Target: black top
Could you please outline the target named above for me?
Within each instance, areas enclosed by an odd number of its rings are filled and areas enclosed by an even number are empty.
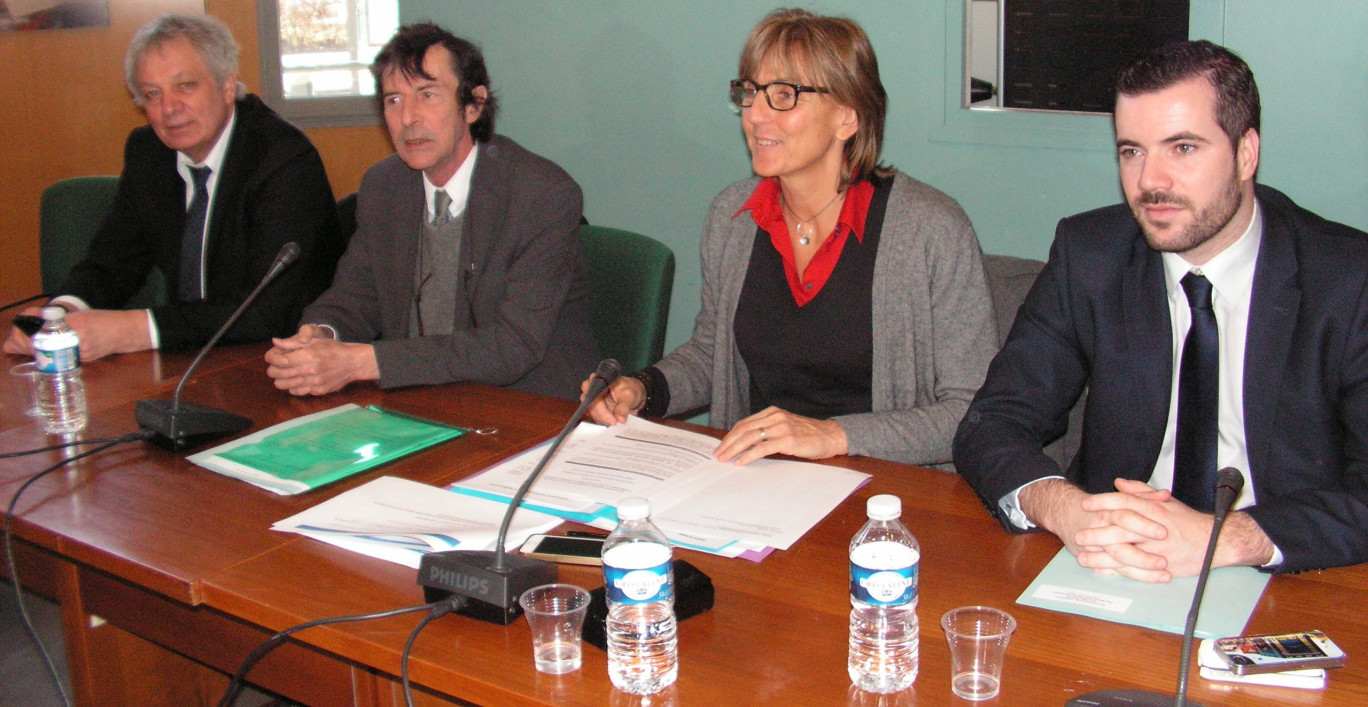
[[[803,416],[824,419],[839,415],[869,412],[872,408],[872,284],[881,228],[892,183],[892,179],[872,180],[876,190],[869,206],[863,240],[848,236],[834,271],[817,296],[799,308],[788,285],[781,256],[772,244],[770,234],[757,227],[751,258],[733,322],[736,344],[750,376],[749,402],[752,415],[771,405]]]

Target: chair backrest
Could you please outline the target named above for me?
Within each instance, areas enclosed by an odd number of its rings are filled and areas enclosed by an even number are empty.
[[[1042,261],[1001,255],[984,254],[983,259],[985,274],[993,303],[997,329],[999,348],[1004,343],[1020,307],[1038,275],[1045,265]]]
[[[341,241],[341,251],[344,252],[357,227],[357,192],[353,192],[338,200],[337,207],[339,226],[339,234]]]
[[[85,256],[91,240],[111,208],[118,185],[118,176],[85,176],[59,180],[43,191],[40,204],[40,262],[43,292],[53,293],[63,282],[73,267]],[[144,308],[165,302],[165,290],[160,273],[154,267],[143,288],[124,305],[129,309]]]
[[[642,370],[662,358],[672,290],[675,262],[671,248],[647,236],[608,227],[586,225],[581,228],[582,248],[589,272],[592,328],[602,356],[616,358],[626,373]]]
[[[999,348],[1004,343],[1020,307],[1045,264],[1041,261],[1001,255],[984,254],[983,259],[985,274],[993,304],[997,327]],[[1065,470],[1081,446],[1083,414],[1087,396],[1086,389],[1070,411],[1067,430],[1063,436],[1046,447],[1044,451]]]

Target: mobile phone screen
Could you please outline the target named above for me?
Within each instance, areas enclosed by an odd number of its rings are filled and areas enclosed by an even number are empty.
[[[543,536],[541,542],[535,546],[535,551],[539,554],[562,555],[578,557],[601,557],[603,541],[591,538],[566,537],[558,536]]]
[[[1319,667],[1323,668],[1336,667],[1343,664],[1344,653],[1320,631],[1302,633],[1262,635],[1219,639],[1216,644],[1218,651],[1237,675]]]

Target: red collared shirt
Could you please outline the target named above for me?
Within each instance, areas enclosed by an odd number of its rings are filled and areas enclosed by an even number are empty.
[[[747,209],[758,226],[770,235],[771,242],[782,259],[788,284],[798,306],[806,305],[820,292],[834,270],[849,235],[853,233],[858,241],[863,241],[865,220],[874,191],[873,186],[867,179],[849,187],[835,230],[819,247],[803,273],[798,273],[792,243],[780,201],[780,190],[777,178],[771,177],[762,180],[742,207],[734,214],[733,219]]]

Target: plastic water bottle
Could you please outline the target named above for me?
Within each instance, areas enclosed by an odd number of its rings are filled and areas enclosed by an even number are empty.
[[[602,553],[608,611],[606,626],[609,677],[615,686],[626,693],[641,695],[653,694],[673,684],[678,674],[677,627],[674,611],[674,585],[671,547],[667,538],[649,519],[649,502],[641,498],[629,498],[619,503],[617,510],[619,525],[605,540]]]
[[[876,495],[867,501],[867,522],[850,542],[851,605],[848,664],[848,672],[855,686],[868,692],[889,693],[900,691],[913,685],[919,669],[919,625],[916,613],[918,593],[919,544],[900,521],[901,501],[894,495]]]
[[[43,326],[32,338],[35,362],[39,373],[37,403],[42,415],[40,419],[45,432],[52,434],[66,434],[82,430],[87,424],[87,407],[79,354],[79,336],[65,322],[66,310],[58,306],[42,308]]]

